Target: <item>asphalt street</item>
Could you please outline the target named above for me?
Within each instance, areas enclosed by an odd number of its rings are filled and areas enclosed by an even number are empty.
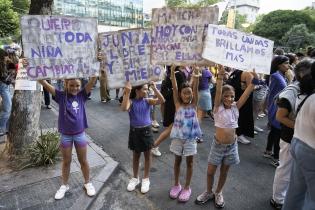
[[[173,183],[173,171],[174,155],[169,151],[170,139],[168,139],[160,145],[161,157],[153,157],[150,179],[151,183],[150,190],[147,194],[142,195],[139,188],[133,192],[128,192],[126,189],[129,178],[132,177],[132,153],[128,148],[129,118],[127,113],[120,110],[119,102],[115,100],[105,103],[100,102],[99,90],[98,86],[92,91],[92,100],[87,101],[87,115],[89,127],[87,130],[88,135],[108,154],[115,160],[119,162],[118,168],[105,185],[98,197],[90,209],[139,210],[153,209],[168,210],[174,210],[186,208],[191,209],[216,209],[213,200],[201,206],[195,204],[194,201],[198,194],[202,192],[206,189],[206,177],[207,159],[214,131],[214,126],[213,121],[209,118],[205,118],[201,125],[204,136],[204,143],[198,145],[198,153],[194,159],[194,170],[191,184],[192,192],[191,199],[186,203],[179,203],[175,200],[169,199],[169,190]],[[223,192],[226,205],[224,209],[239,210],[271,210],[272,208],[269,204],[272,192],[272,186],[275,169],[270,163],[270,160],[262,156],[265,147],[268,132],[266,126],[266,117],[257,121],[257,125],[265,130],[254,137],[249,145],[243,145],[239,144],[240,164],[231,168]],[[182,183],[184,183],[185,177],[185,161],[182,162],[181,177]],[[48,123],[57,125],[57,117]],[[164,128],[160,128],[160,132],[154,135],[156,138]],[[115,96],[114,89],[111,93],[111,97]],[[144,168],[141,166],[140,179]],[[157,114],[159,121],[160,119],[159,108]],[[44,110],[48,112],[51,110]]]

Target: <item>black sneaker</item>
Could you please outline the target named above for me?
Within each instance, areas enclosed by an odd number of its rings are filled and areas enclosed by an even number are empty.
[[[201,138],[197,137],[195,139],[197,143],[203,143],[205,141]]]
[[[272,165],[276,168],[279,166],[279,160],[275,159],[274,159],[269,163]]]
[[[272,198],[271,197],[270,204],[274,209],[281,210],[283,204],[278,203]]]

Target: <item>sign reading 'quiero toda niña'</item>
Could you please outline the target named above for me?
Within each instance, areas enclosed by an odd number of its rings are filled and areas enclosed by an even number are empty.
[[[63,16],[53,16],[27,15],[21,18],[21,24],[23,47],[25,57],[28,59],[29,64],[27,68],[27,74],[30,80],[47,79],[76,78],[93,76],[97,76],[99,71],[99,63],[97,60],[97,40],[98,36],[97,27],[97,20],[94,18],[82,18]]]

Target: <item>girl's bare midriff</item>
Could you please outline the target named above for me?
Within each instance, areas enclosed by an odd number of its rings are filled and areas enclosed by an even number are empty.
[[[231,144],[235,142],[236,138],[235,129],[233,128],[223,128],[215,127],[215,137],[218,143],[225,144]]]

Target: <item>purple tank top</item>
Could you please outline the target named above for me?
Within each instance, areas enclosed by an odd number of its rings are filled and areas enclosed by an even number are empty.
[[[150,110],[151,106],[144,97],[141,99],[132,99],[132,103],[129,111],[130,125],[133,127],[143,127],[151,125]]]

